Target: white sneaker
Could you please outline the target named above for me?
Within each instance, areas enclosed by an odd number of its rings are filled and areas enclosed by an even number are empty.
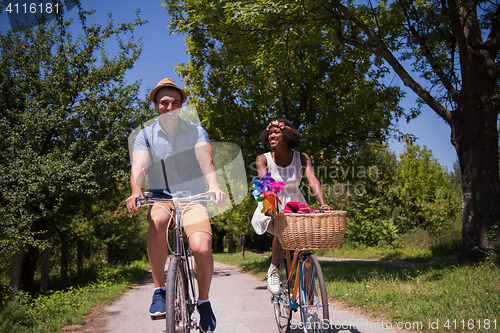
[[[267,278],[267,288],[273,295],[279,294],[280,288],[279,270],[278,269],[272,262],[271,264],[268,271]]]

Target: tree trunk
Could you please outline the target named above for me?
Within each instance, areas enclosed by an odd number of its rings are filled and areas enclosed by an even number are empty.
[[[234,248],[233,233],[232,231],[228,231],[227,235],[228,253],[232,253],[234,252]]]
[[[241,236],[241,250],[242,258],[245,259],[245,234],[244,232]]]
[[[40,289],[45,292],[48,290],[49,279],[50,267],[50,247],[48,246],[42,251],[41,262],[41,272]]]
[[[13,295],[13,291],[19,290],[21,285],[20,283],[22,264],[22,248],[15,254],[14,254],[11,260],[10,276],[11,298]]]
[[[77,275],[80,279],[83,275],[83,241],[79,239],[77,242]]]
[[[23,259],[21,277],[21,288],[28,291],[32,290],[33,286],[34,275],[37,267],[38,261],[40,254],[40,250],[36,247],[29,245],[26,255]],[[34,228],[36,232],[40,232],[35,236],[36,241],[40,241],[44,240],[44,233],[47,229],[48,221],[42,218],[34,221]]]
[[[461,108],[453,112],[450,125],[452,130],[451,140],[456,149],[461,170],[462,190],[462,246],[460,259],[464,261],[476,261],[484,259],[488,253],[491,241],[490,236],[490,231],[494,224],[498,223],[500,219],[500,191],[498,157],[498,133],[496,127],[498,113],[495,109],[495,104],[491,101],[493,94],[487,94],[487,89],[478,82],[477,89],[469,89],[469,95],[462,98]]]
[[[68,239],[64,238],[65,239],[61,239],[61,280],[63,284],[67,281],[68,273],[68,269],[69,263],[68,265],[69,259],[69,244]]]
[[[214,225],[212,225],[213,238],[212,239],[212,249],[214,253],[220,253],[224,252],[224,230]]]
[[[109,248],[107,244],[105,247],[104,245],[103,252],[104,256],[104,260],[107,264],[109,261]]]
[[[244,232],[242,233],[241,238],[241,243],[242,257],[244,260],[245,256],[245,237],[248,231],[250,224],[251,226],[251,221],[250,216],[247,216],[247,224]]]
[[[30,291],[32,290],[33,286],[34,275],[36,270],[37,265],[40,252],[38,249],[32,246],[28,246],[28,249],[26,255],[23,259],[21,273],[21,287],[23,290]]]

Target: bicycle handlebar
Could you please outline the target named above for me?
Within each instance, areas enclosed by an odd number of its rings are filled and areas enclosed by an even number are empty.
[[[136,198],[136,204],[137,208],[141,208],[143,206],[142,201],[149,202],[174,202],[174,200],[178,200],[178,202],[190,202],[205,198],[210,200],[211,202],[215,202],[215,194],[212,192],[207,192],[187,197],[173,198],[153,198],[153,193],[149,192],[143,192],[142,197]]]

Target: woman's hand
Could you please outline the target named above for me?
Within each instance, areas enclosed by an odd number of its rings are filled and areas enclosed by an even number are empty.
[[[273,211],[272,207],[269,207],[265,213],[263,214],[266,216],[273,216]]]
[[[322,206],[321,204],[320,210],[332,211],[335,209],[331,208],[328,204],[323,204]]]

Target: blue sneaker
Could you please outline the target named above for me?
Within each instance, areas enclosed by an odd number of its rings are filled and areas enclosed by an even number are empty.
[[[205,302],[200,305],[197,305],[197,308],[200,315],[200,331],[204,333],[214,332],[216,325],[216,319],[214,314],[212,310],[210,302]]]
[[[165,291],[161,289],[158,289],[154,291],[154,292],[152,300],[152,303],[149,310],[151,316],[154,317],[164,316],[165,314],[166,309],[165,302]]]

